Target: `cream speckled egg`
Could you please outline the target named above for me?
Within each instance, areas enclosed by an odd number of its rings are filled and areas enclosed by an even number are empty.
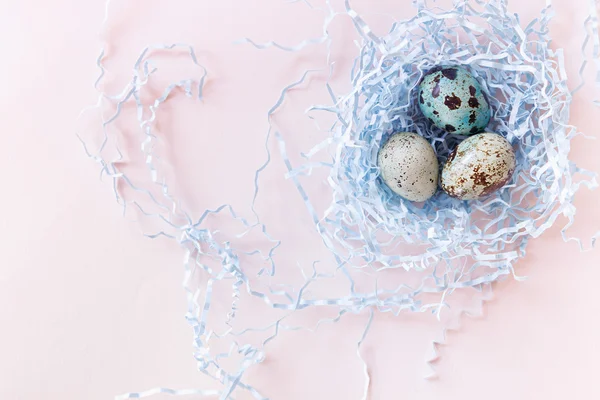
[[[514,151],[511,145],[503,136],[493,133],[483,133],[469,137],[458,145],[449,156],[443,168],[441,182],[443,190],[450,196],[463,200],[472,200],[481,198],[490,194],[501,188],[511,179],[516,167],[516,159]]]
[[[416,133],[403,132],[392,135],[379,151],[378,164],[383,181],[396,193],[407,200],[418,202],[425,201],[435,194],[438,184],[439,165],[434,149],[428,141]]]

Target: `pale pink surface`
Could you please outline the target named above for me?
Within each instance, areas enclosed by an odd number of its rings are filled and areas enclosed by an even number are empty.
[[[146,390],[156,386],[179,388],[213,387],[196,370],[191,353],[191,332],[184,318],[185,300],[181,286],[183,253],[173,241],[143,239],[137,222],[122,218],[108,184],[98,183],[98,167],[87,158],[75,136],[75,118],[82,107],[96,100],[91,85],[97,74],[94,63],[99,47],[97,36],[104,13],[104,1],[29,1],[5,2],[0,19],[3,59],[0,65],[1,111],[4,131],[0,148],[2,191],[2,248],[0,259],[0,399],[106,399],[125,392]],[[556,227],[529,246],[528,257],[519,263],[518,272],[530,278],[524,283],[509,281],[496,285],[494,299],[485,306],[485,318],[464,321],[459,333],[451,333],[437,365],[439,380],[423,381],[424,358],[432,341],[440,332],[430,315],[377,316],[362,352],[372,372],[371,399],[599,399],[600,307],[596,289],[600,278],[600,252],[581,253],[573,243],[564,244]],[[231,41],[247,35],[259,41],[277,39],[291,43],[320,34],[320,16],[298,5],[272,0],[246,2],[181,0],[170,2],[121,2],[111,9],[110,52],[126,59],[126,68],[145,43],[191,39],[215,78],[207,87],[206,118],[189,120],[203,125],[201,134],[189,139],[182,134],[176,138],[181,151],[203,145],[215,150],[203,153],[205,166],[220,162],[230,129],[245,134],[233,155],[239,163],[255,167],[263,159],[262,142],[267,125],[265,115],[282,87],[311,65],[308,53],[296,57],[270,50],[262,54],[246,45],[231,46]],[[362,394],[362,373],[355,347],[365,319],[363,314],[315,333],[288,333],[272,344],[267,362],[251,373],[250,380],[273,399],[359,399]],[[246,204],[251,189],[253,168],[222,167],[223,178],[236,184],[223,185],[200,172],[181,177],[182,184],[201,181],[200,191],[187,193],[191,203],[201,194],[209,204],[234,198],[236,204]],[[556,42],[578,55],[581,27],[573,24],[587,1],[557,1],[557,9],[565,14],[553,24]],[[599,194],[583,191],[577,199],[579,221],[575,231],[588,236],[600,227]],[[576,140],[573,155],[585,167],[600,170],[599,143]],[[592,110],[579,99],[573,111],[573,122],[587,133],[597,133]],[[526,16],[534,16],[541,2],[520,2],[513,7]],[[372,7],[381,13],[391,4],[410,12],[409,1],[378,1]],[[220,122],[232,109],[237,111],[237,119]],[[567,66],[572,78],[578,66],[577,60]],[[301,111],[308,100],[298,96]],[[366,1],[356,2],[358,9],[365,9]],[[296,242],[299,252],[308,245]],[[194,155],[188,150],[182,157]]]

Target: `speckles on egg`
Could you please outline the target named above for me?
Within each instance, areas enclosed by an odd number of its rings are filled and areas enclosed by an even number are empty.
[[[478,82],[465,68],[454,66],[452,67],[439,67],[432,70],[425,75],[419,86],[419,106],[424,116],[434,125],[451,133],[469,135],[483,131],[490,121],[490,107]]]
[[[392,135],[379,151],[378,158],[378,165],[380,169],[381,177],[385,184],[393,191],[407,200],[418,202],[425,201],[435,194],[438,184],[439,165],[434,149],[427,140],[415,133],[403,132]]]
[[[457,77],[458,70],[455,68],[446,68],[441,70],[442,75],[446,78],[450,80],[455,80]]]
[[[448,109],[453,110],[457,110],[461,108],[462,102],[460,98],[453,93],[450,96],[446,95],[445,98],[444,104]]]
[[[449,156],[443,168],[441,182],[443,190],[451,196],[464,200],[472,200],[484,197],[503,187],[512,178],[516,165],[516,159],[514,151],[511,145],[503,136],[493,133],[482,133],[470,137],[459,144]]]

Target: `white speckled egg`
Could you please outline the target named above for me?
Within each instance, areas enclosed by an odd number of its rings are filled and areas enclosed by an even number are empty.
[[[472,200],[484,197],[496,191],[502,187],[512,178],[516,165],[516,159],[514,151],[511,145],[503,136],[493,133],[483,133],[469,137],[458,145],[449,156],[443,168],[441,182],[443,190],[450,196],[463,200]]]
[[[439,165],[434,149],[428,141],[416,133],[403,132],[392,135],[379,151],[378,164],[383,181],[396,193],[407,200],[418,202],[425,201],[435,194],[438,184]]]

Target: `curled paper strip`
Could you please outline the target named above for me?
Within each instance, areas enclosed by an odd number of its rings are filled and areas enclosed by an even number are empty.
[[[314,329],[327,322],[336,322],[345,315],[364,314],[366,327],[358,342],[358,357],[375,311],[397,313],[404,311],[440,313],[457,289],[472,288],[489,296],[492,281],[514,274],[515,261],[524,256],[528,240],[542,234],[562,215],[569,221],[563,231],[565,240],[583,241],[567,237],[566,230],[574,223],[573,197],[582,186],[597,188],[596,174],[579,168],[569,159],[570,141],[580,133],[568,121],[573,92],[568,90],[563,51],[551,49],[548,25],[553,11],[550,5],[542,10],[540,18],[523,27],[517,16],[508,11],[506,0],[456,1],[449,11],[432,7],[424,1],[415,1],[415,17],[394,23],[387,36],[377,36],[346,0],[344,12],[335,12],[327,1],[328,14],[324,22],[323,36],[292,46],[244,40],[260,49],[275,47],[288,52],[330,43],[328,25],[336,18],[350,18],[362,39],[350,78],[353,89],[339,95],[327,84],[332,103],[312,106],[307,112],[311,117],[321,112],[334,113],[336,121],[325,138],[302,156],[303,164],[293,163],[285,130],[270,129],[266,138],[267,160],[255,173],[252,220],[243,218],[227,203],[193,220],[174,197],[157,162],[155,126],[158,110],[173,92],[180,89],[191,99],[201,99],[206,70],[198,61],[193,48],[185,44],[148,46],[136,60],[132,77],[120,93],[107,95],[103,88],[105,52],[97,59],[101,74],[96,83],[101,96],[92,110],[101,110],[102,134],[99,138],[80,137],[89,156],[100,164],[103,174],[113,179],[116,197],[125,206],[133,204],[144,216],[161,224],[160,231],[148,237],[166,236],[178,240],[186,251],[184,285],[189,303],[186,318],[194,332],[194,355],[199,370],[219,382],[219,388],[205,392],[162,388],[124,395],[119,398],[143,398],[157,393],[215,395],[222,399],[234,398],[237,391],[247,391],[256,399],[267,398],[246,381],[246,371],[265,360],[265,346],[283,330]],[[381,182],[376,162],[378,149],[393,131],[415,131],[430,141],[442,162],[460,139],[431,127],[416,108],[417,85],[427,70],[438,65],[467,65],[490,100],[493,112],[490,130],[504,135],[515,147],[518,164],[513,181],[487,199],[466,203],[440,193],[421,206],[402,200]],[[272,160],[268,144],[274,137],[287,171],[286,176],[295,186],[335,266],[327,272],[315,261],[308,272],[300,268],[301,282],[277,282],[277,264],[274,256],[281,242],[269,233],[255,206],[262,174]],[[115,122],[122,117],[125,104],[135,103],[140,153],[148,175],[129,174],[121,167],[126,156],[119,150]],[[158,70],[152,59],[155,50],[186,55],[197,73],[168,84],[160,96],[148,102],[147,86]],[[597,8],[591,0],[583,52],[591,45],[594,64],[600,72]],[[332,199],[324,210],[315,204],[309,182],[316,169],[328,171],[326,181]],[[239,322],[242,305],[251,301],[272,312],[270,321],[258,327]],[[292,323],[295,314],[303,309],[335,307],[335,314],[318,320],[313,326]],[[278,101],[268,112],[269,121],[282,105],[288,91],[304,83],[313,71],[307,71],[299,80],[284,88]],[[317,283],[342,281],[344,292],[337,295],[312,289]],[[378,277],[388,270],[401,270],[401,281],[385,282]],[[221,216],[232,229],[216,230],[210,227],[209,220]],[[216,299],[222,292],[232,296],[225,312]],[[368,397],[369,368],[364,364],[366,379],[364,399]],[[243,244],[248,237],[261,244],[252,249]]]

